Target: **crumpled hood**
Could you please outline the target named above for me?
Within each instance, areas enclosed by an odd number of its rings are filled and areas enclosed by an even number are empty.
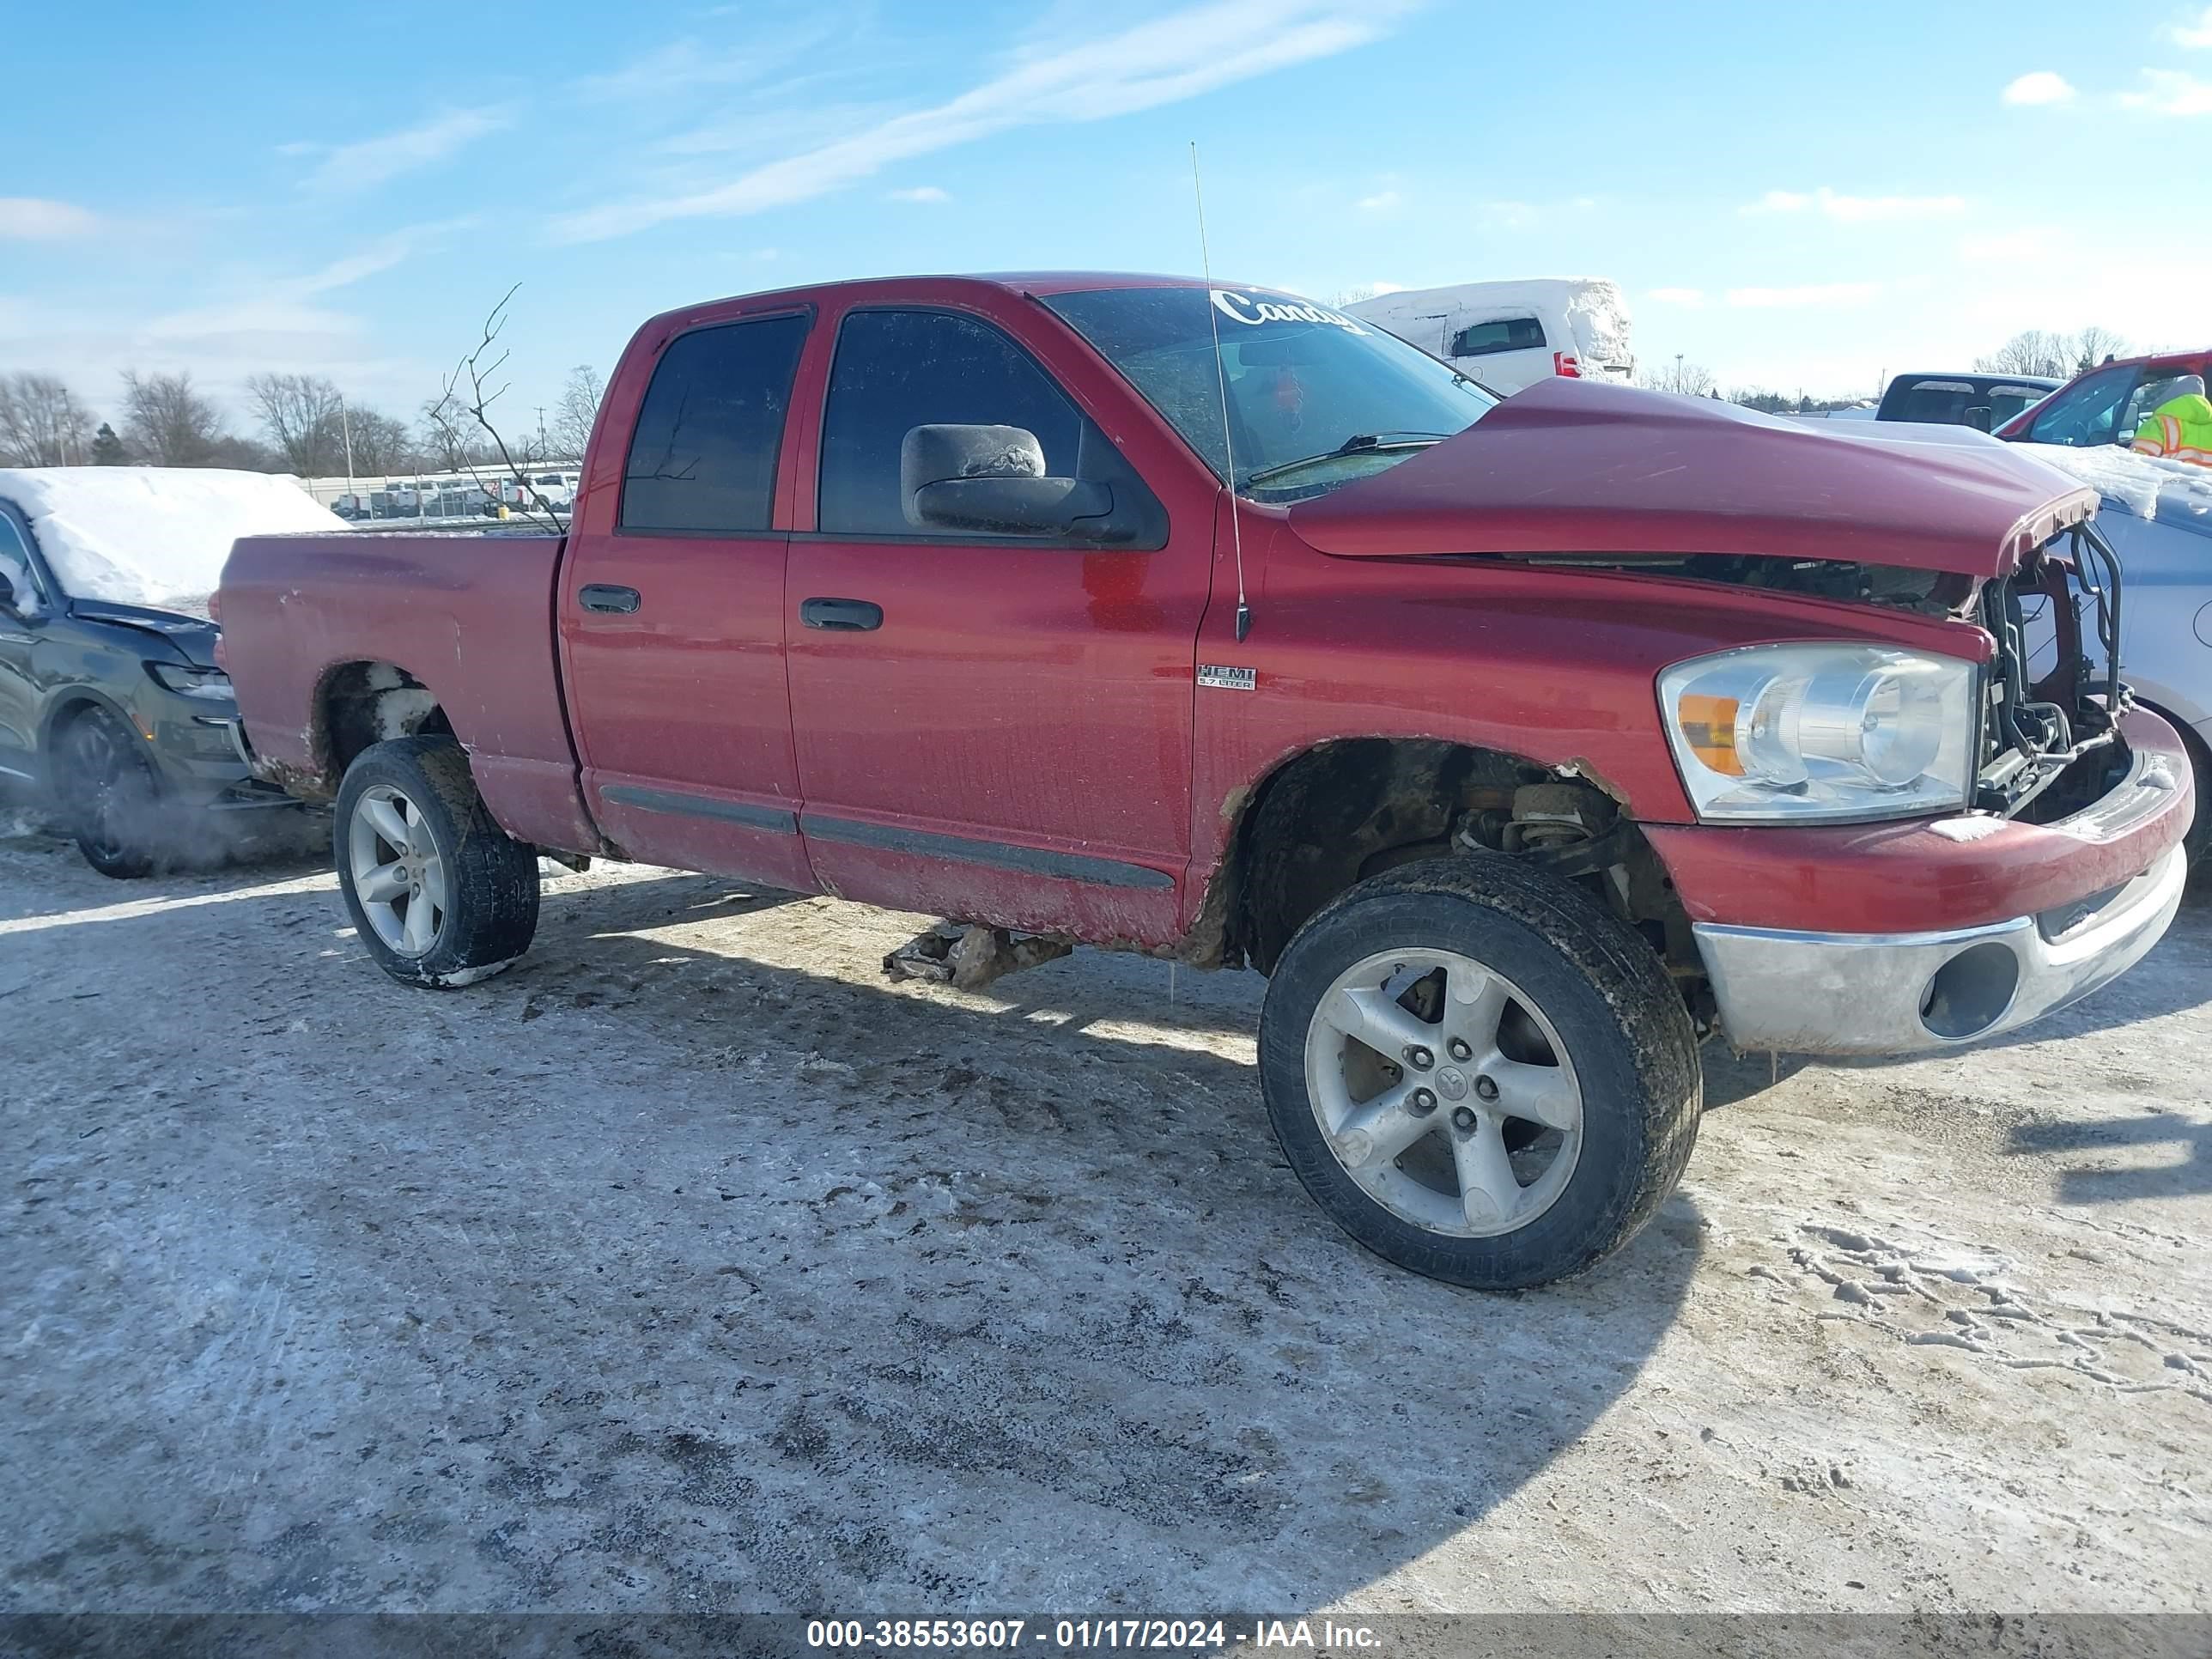
[[[166,641],[185,663],[204,667],[216,666],[213,653],[220,629],[208,620],[178,612],[88,599],[76,599],[70,603],[70,613],[78,620],[131,628]]]
[[[1299,537],[1326,553],[1370,556],[1467,554],[1591,557],[1709,553],[1844,561],[1996,578],[2057,531],[2095,514],[2097,492],[1973,428],[1779,420],[1712,399],[1687,398],[1587,380],[1540,380],[1489,411],[1471,428],[1380,473],[1291,507],[1288,521]]]

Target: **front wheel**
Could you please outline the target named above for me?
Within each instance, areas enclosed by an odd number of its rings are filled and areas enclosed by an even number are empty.
[[[1359,883],[1310,919],[1282,954],[1263,1005],[1259,1055],[1267,1108],[1289,1164],[1324,1211],[1358,1242],[1396,1264],[1450,1283],[1493,1291],[1527,1287],[1580,1273],[1620,1247],[1651,1218],[1678,1182],[1693,1146],[1703,1096],[1695,1035],[1680,994],[1647,945],[1582,892],[1555,878],[1501,858],[1424,860]]]
[[[344,775],[333,816],[334,857],[344,902],[364,945],[385,972],[406,983],[443,988],[471,984],[502,969],[524,952],[534,933],[540,902],[535,850],[507,836],[492,818],[475,788],[464,751],[449,738],[412,738],[374,744],[355,759]]]
[[[135,879],[153,872],[161,861],[160,793],[154,769],[137,735],[116,716],[97,707],[76,717],[61,734],[55,753],[55,787],[70,830],[85,860],[96,872],[116,879]]]

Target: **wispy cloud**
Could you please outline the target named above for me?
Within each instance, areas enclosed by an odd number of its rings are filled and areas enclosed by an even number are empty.
[[[1363,211],[1374,212],[1388,211],[1400,206],[1401,199],[1399,192],[1394,189],[1387,189],[1358,199],[1357,207]]]
[[[2142,88],[2121,94],[2120,101],[2124,106],[2160,115],[2177,117],[2212,116],[2212,83],[2185,72],[2158,70],[2142,70]]]
[[[1707,300],[1704,291],[1696,288],[1665,287],[1651,290],[1651,297],[1661,303],[1691,307],[1703,307]]]
[[[2002,100],[2007,106],[2035,106],[2061,105],[2073,102],[2077,96],[2076,88],[2062,76],[2053,71],[2040,70],[2023,74],[2008,83],[2002,91]]]
[[[1787,287],[1750,287],[1730,289],[1725,292],[1726,303],[1732,307],[1755,309],[1786,309],[1856,306],[1865,303],[1884,291],[1881,283],[1863,282],[1816,284]]]
[[[1809,193],[1771,190],[1762,198],[1739,210],[1746,214],[1814,212],[1839,223],[1857,223],[1924,219],[1950,216],[1964,211],[1966,203],[1956,195],[1862,197],[1842,194],[1823,186]]]
[[[949,203],[951,198],[948,191],[936,185],[922,185],[891,190],[886,193],[886,199],[902,203],[923,204],[937,204]]]
[[[0,198],[0,239],[55,240],[86,235],[100,228],[100,216],[85,208],[60,201],[33,198]]]
[[[1018,58],[1001,72],[946,102],[883,119],[852,135],[764,163],[719,186],[684,193],[608,204],[557,219],[553,234],[563,240],[603,240],[677,220],[744,216],[802,202],[864,180],[887,166],[1026,126],[1096,121],[1175,103],[1229,84],[1347,51],[1379,38],[1411,7],[1407,0],[1215,0],[1075,46]]]
[[[2212,49],[2212,6],[2207,6],[2199,15],[2194,23],[2184,22],[2174,24],[2168,32],[2175,43],[2187,49]]]
[[[512,125],[513,112],[503,106],[487,109],[445,112],[404,130],[331,149],[303,182],[307,188],[330,193],[368,189],[399,175],[441,161],[479,138]]]
[[[581,78],[574,84],[577,95],[596,101],[643,98],[664,98],[690,88],[739,85],[757,82],[804,55],[828,35],[830,25],[823,21],[808,29],[781,31],[775,44],[732,51],[708,46],[693,38],[682,39],[647,52],[613,70]]]

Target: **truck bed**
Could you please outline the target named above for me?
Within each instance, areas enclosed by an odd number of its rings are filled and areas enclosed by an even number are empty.
[[[566,727],[556,653],[555,585],[565,538],[551,533],[493,531],[469,533],[393,532],[248,538],[234,548],[221,587],[225,652],[258,775],[307,799],[332,797],[362,732],[348,731],[349,716],[375,720],[372,738],[406,735],[434,706],[471,753],[477,786],[496,817],[519,837],[565,851],[599,851],[599,842],[577,790],[575,762]],[[420,686],[428,696],[384,696]]]

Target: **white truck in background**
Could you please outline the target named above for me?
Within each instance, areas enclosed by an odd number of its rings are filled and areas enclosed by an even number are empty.
[[[1630,319],[1620,289],[1613,281],[1599,278],[1551,278],[1483,282],[1386,293],[1342,307],[1351,315],[1378,326],[1457,368],[1469,377],[1504,395],[1553,375],[1626,381],[1633,373]]]

